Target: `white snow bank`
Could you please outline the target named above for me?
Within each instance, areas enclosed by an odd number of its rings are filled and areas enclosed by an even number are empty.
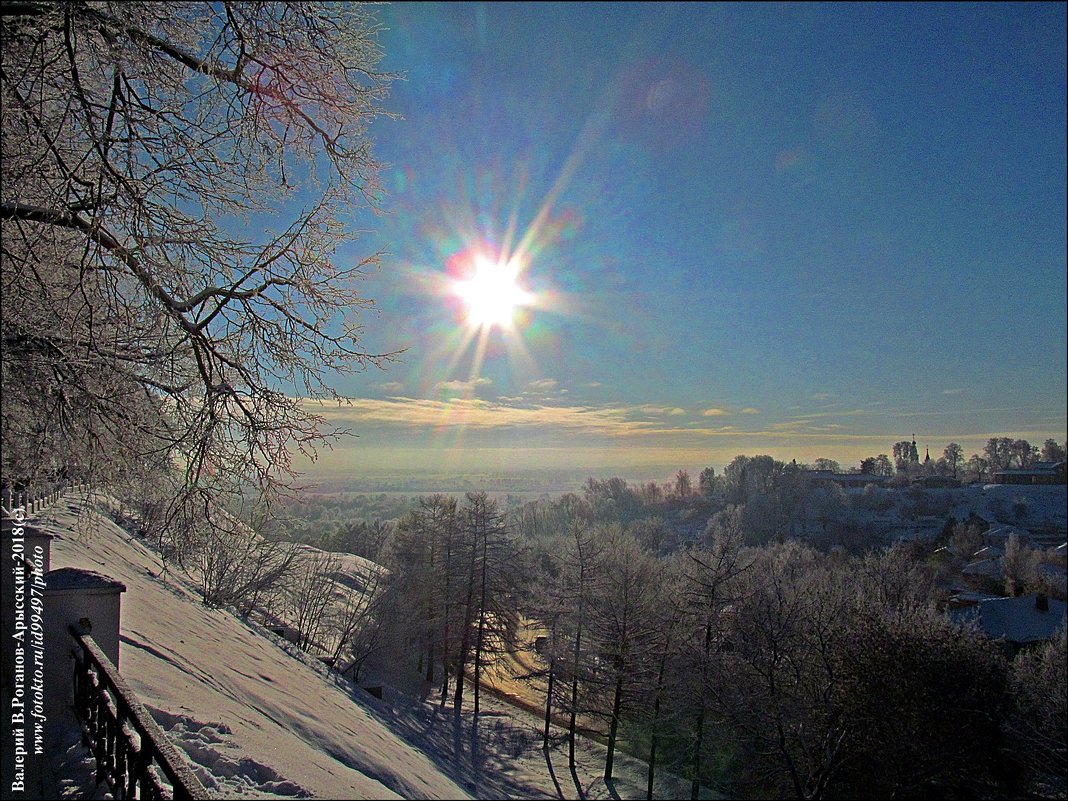
[[[79,521],[80,505],[67,498],[53,510],[54,520],[44,525],[52,535],[52,567],[74,566],[100,572],[123,583],[120,656],[120,671],[191,761],[205,785],[224,797],[415,798],[463,799],[469,796],[422,752],[401,740],[377,717],[303,661],[290,657],[275,641],[260,634],[226,611],[203,607],[195,591],[170,572],[164,583],[159,558],[139,541],[108,520],[95,515],[88,525]]]

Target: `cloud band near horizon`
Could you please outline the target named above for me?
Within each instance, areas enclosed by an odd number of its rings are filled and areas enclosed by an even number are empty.
[[[855,409],[767,418],[747,408],[715,415],[717,421],[730,417],[732,424],[708,426],[708,412],[651,404],[623,405],[564,404],[515,399],[492,401],[469,397],[430,399],[392,397],[383,399],[354,399],[338,405],[303,399],[305,409],[321,416],[328,427],[349,428],[367,441],[424,441],[432,447],[434,438],[452,434],[454,448],[465,438],[472,447],[490,440],[498,445],[514,435],[517,447],[553,446],[565,441],[569,447],[602,447],[607,443],[662,447],[667,451],[704,444],[738,448],[739,453],[765,452],[776,444],[813,449],[810,458],[850,453],[865,456],[889,452],[893,443],[916,433],[922,447],[930,447],[934,459],[950,441],[958,442],[967,452],[979,451],[991,436],[1023,437],[1040,446],[1046,437],[1064,438],[1065,418],[1038,414],[1042,409],[1003,410],[1029,414],[1021,429],[977,432],[955,419],[949,425],[939,412],[931,412],[927,423],[922,412]],[[959,413],[966,420],[968,410]]]

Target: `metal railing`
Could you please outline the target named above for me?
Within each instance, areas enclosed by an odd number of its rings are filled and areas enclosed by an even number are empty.
[[[96,783],[107,782],[115,799],[191,799],[209,799],[210,795],[176,750],[165,738],[163,731],[138,700],[118,671],[91,636],[71,626],[69,630],[76,643],[74,675],[75,709],[82,726],[83,742],[96,759]]]

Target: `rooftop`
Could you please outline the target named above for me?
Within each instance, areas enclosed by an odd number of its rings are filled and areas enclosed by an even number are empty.
[[[953,610],[954,619],[962,623],[975,620],[986,635],[994,639],[1003,639],[1016,644],[1035,643],[1055,638],[1065,626],[1066,603],[1035,593],[1012,598],[996,598],[978,601],[975,605]],[[1043,602],[1046,608],[1042,609]]]

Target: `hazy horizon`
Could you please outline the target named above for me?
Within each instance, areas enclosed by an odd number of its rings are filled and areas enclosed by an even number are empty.
[[[679,469],[687,470],[694,482],[703,468],[713,467],[717,475],[737,456],[769,455],[780,461],[811,464],[820,457],[838,461],[843,472],[859,467],[860,459],[881,454],[890,455],[893,442],[888,441],[880,448],[853,459],[833,450],[774,448],[722,449],[718,451],[666,452],[649,448],[636,459],[618,450],[548,448],[435,450],[411,448],[392,449],[351,447],[324,452],[315,464],[301,459],[297,465],[307,483],[349,478],[483,476],[497,478],[524,477],[532,479],[563,478],[570,482],[581,481],[588,477],[598,478],[621,477],[631,482],[655,480],[661,482],[670,480]],[[929,449],[932,461],[940,458],[947,443]],[[971,449],[964,447],[966,457],[983,451],[984,440]],[[927,448],[917,439],[920,458],[924,458]],[[1042,439],[1031,444],[1041,447]]]

